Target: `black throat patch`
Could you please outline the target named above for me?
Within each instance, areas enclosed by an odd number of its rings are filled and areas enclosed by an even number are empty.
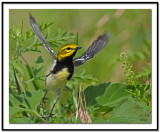
[[[57,62],[53,70],[54,71],[51,71],[52,74],[56,74],[64,68],[67,68],[68,72],[70,73],[68,77],[67,76],[67,80],[70,80],[74,72],[74,70],[73,59],[71,57],[67,57],[59,61],[57,59]]]

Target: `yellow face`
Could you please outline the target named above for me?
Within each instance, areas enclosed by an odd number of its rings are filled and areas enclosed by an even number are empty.
[[[67,44],[62,47],[61,48],[58,53],[57,55],[57,59],[59,60],[63,60],[62,59],[72,55],[73,54],[79,49],[81,48],[76,45],[77,44],[69,43],[71,44]]]

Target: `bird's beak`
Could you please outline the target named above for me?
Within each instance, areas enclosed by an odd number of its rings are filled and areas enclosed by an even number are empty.
[[[78,50],[82,48],[83,47],[76,47],[75,50]]]

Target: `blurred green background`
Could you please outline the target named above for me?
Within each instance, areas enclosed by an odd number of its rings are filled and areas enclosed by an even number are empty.
[[[49,38],[52,38],[54,33],[59,29],[63,30],[61,31],[73,32],[74,34],[79,33],[79,46],[84,47],[77,53],[76,57],[82,54],[93,41],[100,35],[109,30],[110,32],[110,40],[106,48],[97,55],[90,61],[81,66],[76,69],[77,71],[82,68],[86,69],[86,74],[91,74],[101,82],[98,83],[107,82],[120,82],[125,81],[123,70],[119,61],[119,57],[121,52],[126,52],[130,57],[131,55],[130,61],[133,65],[136,72],[142,71],[142,67],[146,66],[148,62],[151,62],[151,52],[147,52],[145,47],[144,40],[151,44],[151,10],[141,9],[129,9],[125,10],[107,9],[42,9],[34,9],[30,10],[26,9],[10,9],[9,14],[9,20],[10,26],[15,25],[16,27],[21,26],[23,19],[23,33],[32,29],[29,22],[29,13],[31,13],[38,23],[43,23],[52,21],[56,22],[48,28]],[[32,66],[37,59],[38,56],[42,56],[44,60],[44,67],[40,74],[46,75],[48,72],[52,63],[52,59],[51,57],[44,47],[40,47],[41,53],[29,52],[24,53],[23,58],[24,56],[28,63]],[[11,39],[9,45],[10,59],[14,56],[15,49],[16,45]],[[145,57],[131,57],[135,53],[140,53],[145,52],[147,53]],[[29,76],[26,71],[25,81],[29,80]],[[28,46],[32,39],[23,44]],[[45,88],[45,84],[39,85],[41,89]],[[54,49],[57,52],[59,48]],[[42,33],[45,34],[45,31]],[[70,41],[73,42],[73,40]]]

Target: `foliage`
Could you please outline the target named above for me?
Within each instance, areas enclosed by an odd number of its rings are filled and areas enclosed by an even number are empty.
[[[144,44],[147,50],[129,51],[128,57],[126,53],[121,53],[120,58],[116,56],[116,62],[110,54],[115,54],[116,50],[121,48],[113,45],[113,49],[107,52],[107,56],[103,56],[103,60],[94,59],[90,64],[88,62],[89,67],[97,67],[97,65],[93,65],[94,61],[95,60],[99,61],[99,67],[102,61],[104,69],[100,68],[93,72],[89,72],[90,69],[84,68],[83,65],[80,69],[76,69],[72,78],[66,85],[71,91],[64,91],[66,93],[62,102],[58,101],[53,111],[54,115],[47,120],[45,118],[50,112],[50,108],[52,107],[53,101],[46,97],[46,104],[44,104],[44,108],[39,108],[40,101],[45,93],[43,89],[46,89],[45,82],[45,76],[46,62],[45,57],[42,52],[43,46],[31,30],[24,32],[23,29],[23,21],[22,25],[17,28],[14,25],[10,26],[9,33],[10,41],[14,46],[12,55],[10,55],[9,62],[9,119],[10,123],[151,123],[151,63],[148,63],[147,67],[143,67],[141,72],[136,72],[131,64],[130,60],[134,61],[143,60],[147,62],[150,56],[151,44],[148,40],[143,39],[143,34],[141,30],[140,34]],[[71,41],[80,46],[83,41],[79,41],[79,33],[74,34],[72,33],[62,31],[61,29],[55,30],[51,38],[49,31],[54,22],[49,22],[47,23],[39,24],[42,31],[48,44],[55,49]],[[106,80],[106,76],[110,76],[112,72],[108,71],[115,68],[113,66],[105,68],[106,64],[110,64],[113,59],[115,65],[120,59],[127,82],[126,84],[121,82],[115,83],[108,82],[103,84],[100,77],[95,76],[95,73],[100,72],[104,70],[102,77]],[[39,56],[34,57],[34,62],[30,64],[30,60],[24,55],[27,53],[35,53]],[[115,40],[111,39],[111,42],[118,43],[123,40],[125,35],[115,35],[113,32],[112,35],[118,36]],[[118,27],[109,21],[108,25],[113,28],[112,31],[120,32],[122,27]],[[93,36],[94,31],[90,30],[90,31],[85,31],[83,36],[87,33]],[[119,19],[119,24],[124,22]],[[105,28],[105,24],[100,26]],[[111,20],[119,18],[111,18]],[[122,75],[121,77],[124,81],[123,76]],[[72,98],[65,98],[69,96]]]
[[[144,68],[144,72],[141,72],[137,75],[136,76],[134,69],[133,71],[133,67],[129,64],[128,58],[126,54],[126,53],[123,52],[122,54],[121,52],[120,59],[122,63],[122,67],[124,71],[124,73],[129,85],[133,86],[135,88],[131,88],[127,90],[130,93],[138,99],[138,100],[143,102],[147,104],[145,105],[151,105],[151,87],[150,83],[151,77],[150,79],[151,75],[151,67],[148,68],[150,69]],[[137,80],[143,76],[147,76],[146,85],[144,85]],[[150,67],[150,64],[149,65]]]
[[[86,104],[87,102],[88,106],[87,108],[90,109],[93,116],[91,119],[93,118],[92,122],[95,123],[143,123],[149,123],[151,120],[151,116],[149,111],[143,107],[143,103],[138,102],[134,100],[131,96],[132,95],[124,90],[131,86],[121,83],[114,83],[116,84],[108,83],[104,83],[106,84],[101,84],[97,86],[93,86],[89,87],[85,90],[86,94],[86,97],[89,97],[88,94],[90,94],[93,96],[93,92],[91,93],[90,92],[94,90],[92,89],[99,91],[99,87],[100,89],[103,88],[104,90],[105,91],[100,94],[101,93],[91,98],[95,101],[89,102],[92,101],[88,98],[86,98]],[[120,95],[119,91],[124,92],[124,94],[120,96]],[[110,92],[114,89],[115,92]],[[109,92],[108,94],[106,93]]]
[[[126,90],[124,90],[131,86],[124,83],[117,83],[113,84],[109,82],[110,83],[106,83],[94,86],[90,86],[86,88],[84,92],[86,100],[83,105],[80,106],[84,106],[83,107],[79,107],[79,112],[84,109],[85,108],[82,108],[85,106],[86,111],[91,123],[150,123],[151,121],[151,116],[150,109],[142,103],[137,101],[133,98],[132,97],[130,93],[126,92]],[[22,122],[29,123],[40,123],[44,122],[51,123],[73,123],[77,122],[78,123],[82,122],[83,113],[77,118],[76,114],[75,109],[73,106],[73,102],[68,103],[66,106],[56,108],[54,112],[54,116],[48,120],[47,121],[42,117],[45,116],[50,112],[48,110],[42,109],[41,109],[39,113],[37,109],[38,107],[40,99],[43,97],[43,92],[40,90],[36,91],[28,92],[27,93],[26,95],[15,95],[12,93],[10,93],[10,123],[14,123],[22,121]],[[80,101],[82,103],[81,99],[78,99],[78,105]],[[120,95],[120,90],[124,94]]]

